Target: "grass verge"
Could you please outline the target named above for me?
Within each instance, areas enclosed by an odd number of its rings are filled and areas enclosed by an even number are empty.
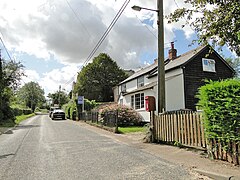
[[[132,126],[134,127],[118,127],[118,132],[123,134],[137,132],[145,132],[146,128],[144,127]]]
[[[31,117],[35,115],[34,113],[26,115],[16,116],[16,118],[15,123],[18,124],[24,120]]]

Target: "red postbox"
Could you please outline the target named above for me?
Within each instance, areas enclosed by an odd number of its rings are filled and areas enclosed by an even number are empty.
[[[156,110],[155,97],[153,96],[146,96],[145,99],[145,107],[146,111],[150,112],[151,111],[155,111]]]

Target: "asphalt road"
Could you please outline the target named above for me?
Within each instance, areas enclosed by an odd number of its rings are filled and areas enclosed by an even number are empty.
[[[23,122],[20,126],[9,132],[0,136],[0,179],[7,180],[31,180],[38,179],[51,180],[62,179],[66,180],[77,179],[75,180],[84,179],[135,179],[137,180],[142,179],[194,179],[183,167],[172,164],[156,156],[152,155],[137,148],[130,146],[125,143],[115,140],[98,132],[94,132],[78,124],[68,120],[52,120],[46,115],[38,115]]]

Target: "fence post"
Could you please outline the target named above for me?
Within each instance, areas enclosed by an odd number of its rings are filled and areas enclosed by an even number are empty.
[[[116,110],[115,119],[115,133],[118,133],[118,110]]]

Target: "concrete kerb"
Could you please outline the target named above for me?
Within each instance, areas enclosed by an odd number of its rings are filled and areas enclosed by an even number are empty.
[[[215,180],[240,180],[240,177],[238,176],[229,176],[218,174],[212,172],[206,171],[199,169],[193,169],[194,171],[201,175],[202,175],[206,176]]]

